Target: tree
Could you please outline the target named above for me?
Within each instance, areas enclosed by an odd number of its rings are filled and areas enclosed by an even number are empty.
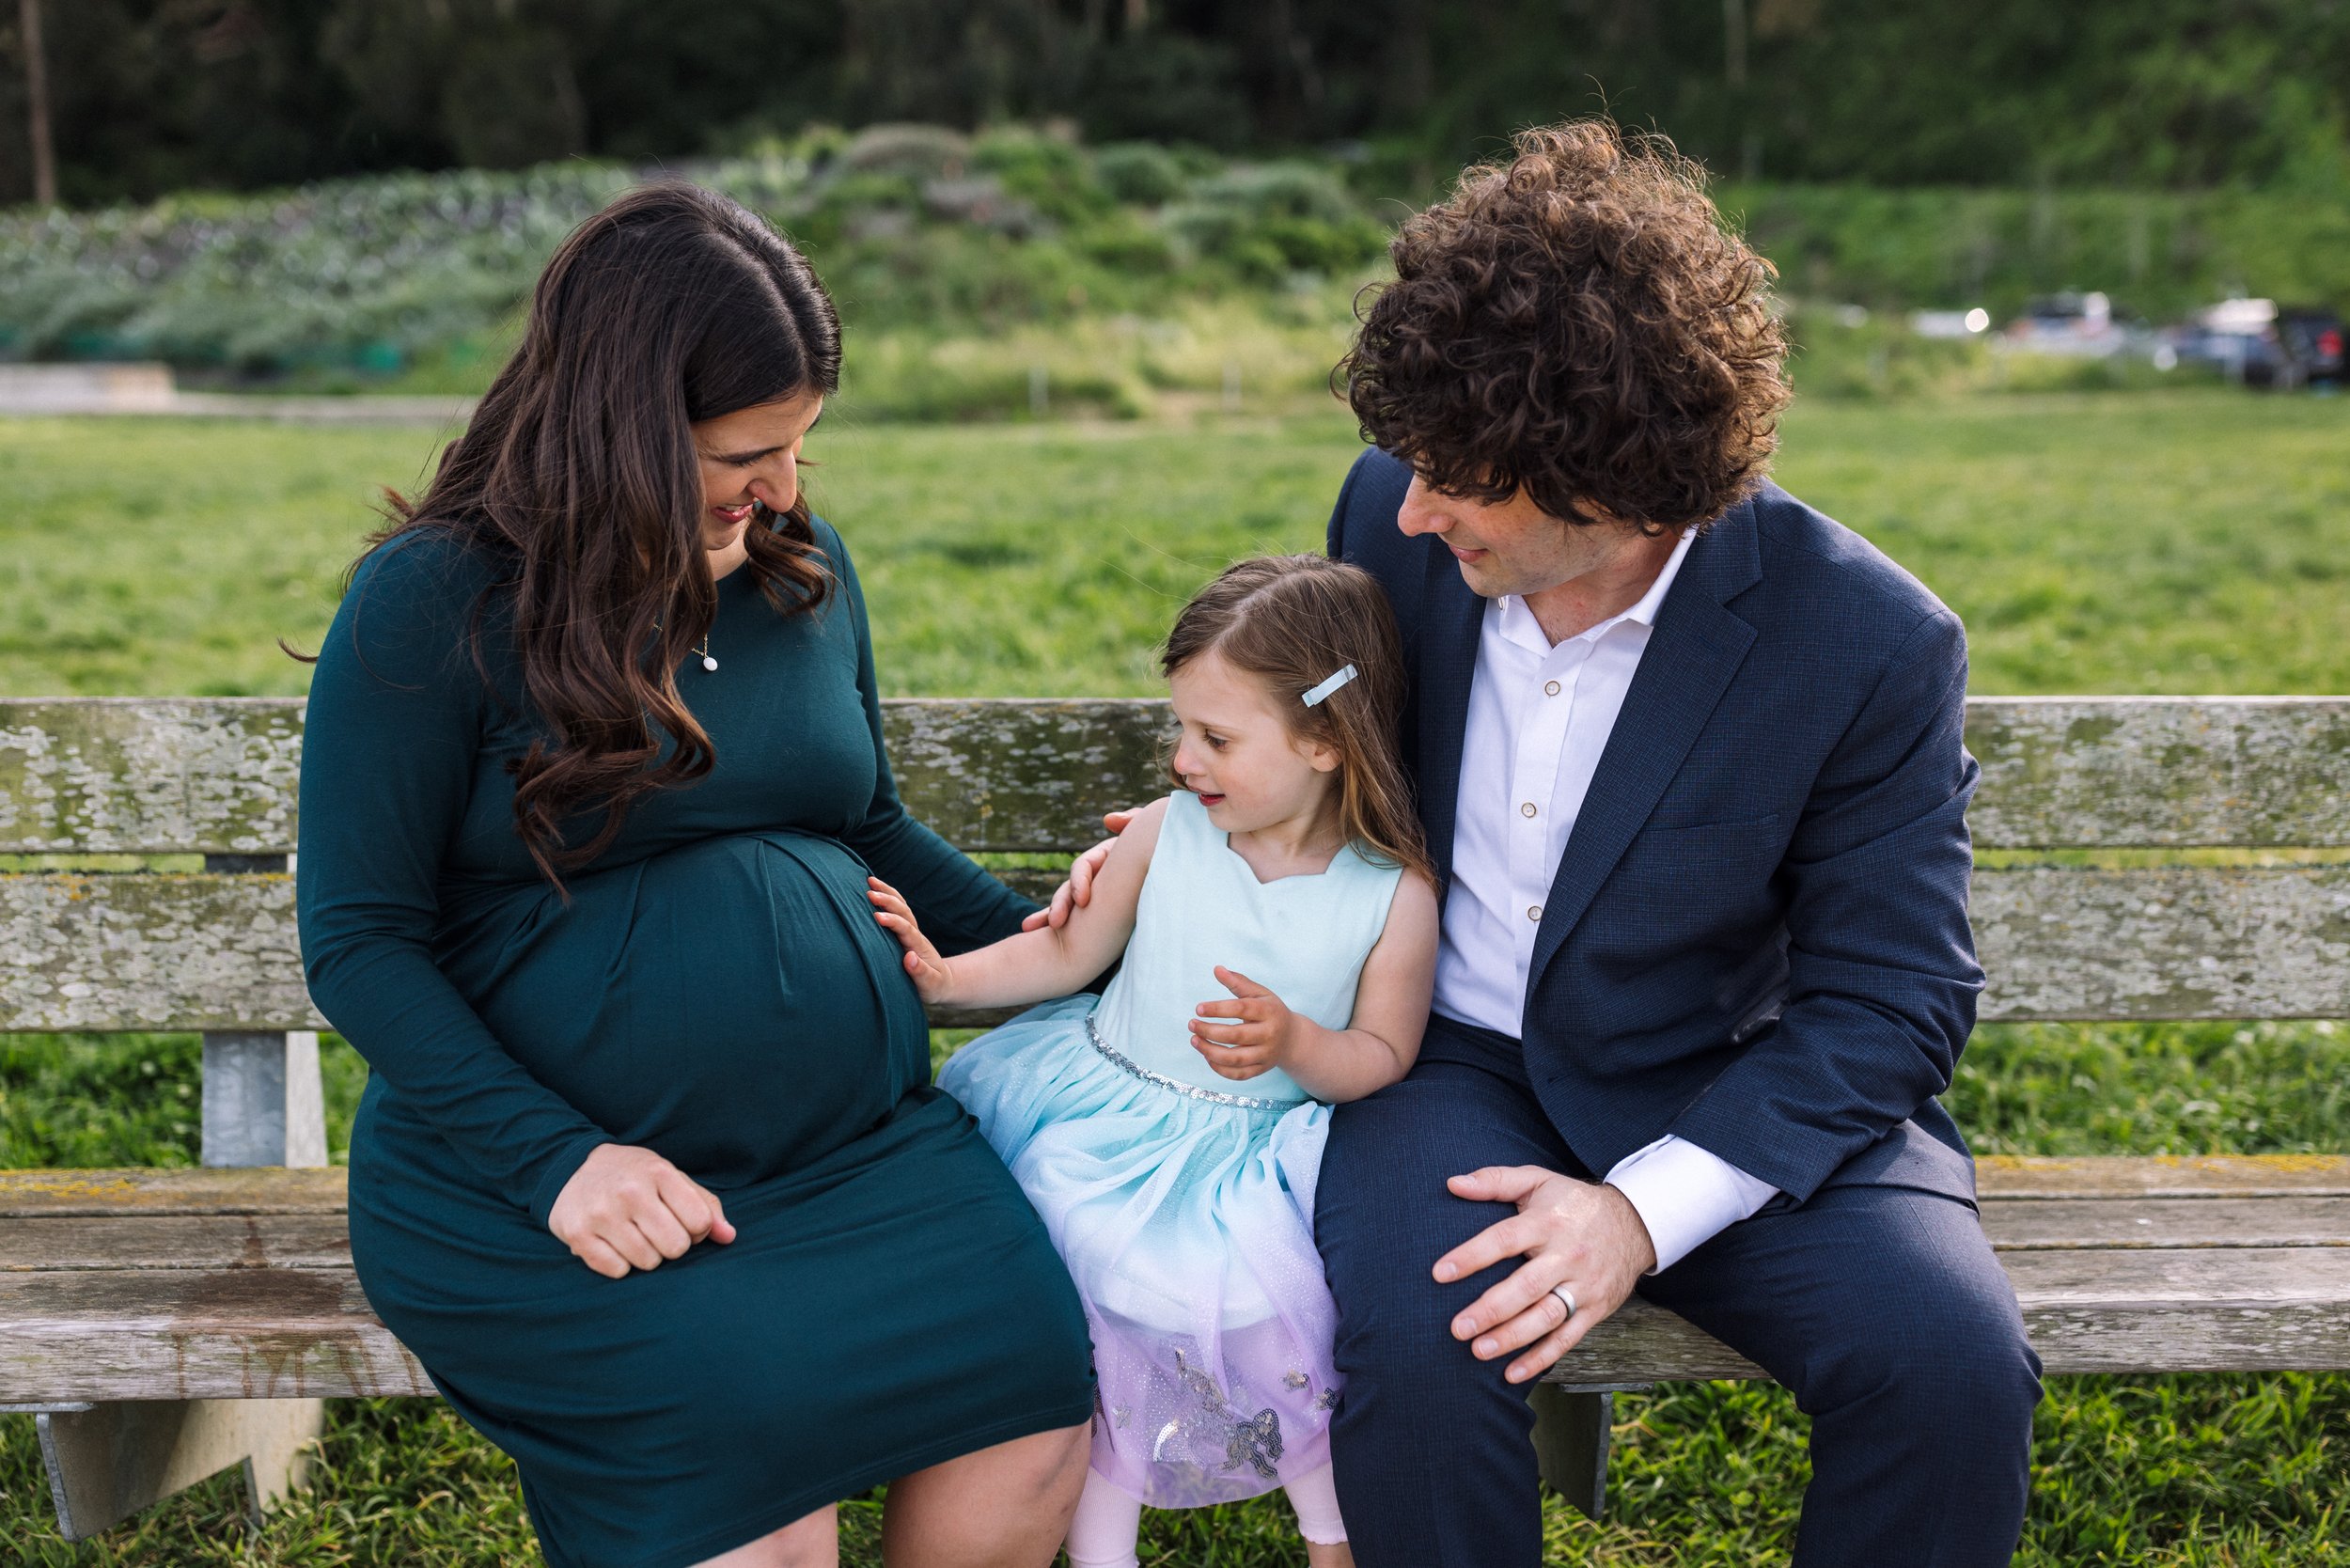
[[[577,82],[573,56],[613,8],[604,4],[556,5],[521,0],[340,0],[321,37],[321,55],[348,82],[368,121],[404,140],[441,144],[455,162],[474,166],[512,167],[580,154],[588,147],[588,113]]]
[[[30,148],[35,202],[41,206],[54,206],[57,199],[55,160],[51,137],[51,121],[39,0],[20,0],[20,40],[24,58]]]

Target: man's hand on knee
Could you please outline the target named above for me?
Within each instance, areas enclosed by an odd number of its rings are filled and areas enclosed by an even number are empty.
[[[1637,1280],[1655,1264],[1654,1247],[1637,1211],[1618,1189],[1530,1166],[1489,1168],[1449,1179],[1449,1190],[1465,1200],[1514,1203],[1518,1215],[1496,1224],[1437,1261],[1433,1273],[1440,1283],[1463,1278],[1514,1256],[1528,1261],[1453,1319],[1452,1332],[1483,1361],[1518,1352],[1506,1370],[1507,1380],[1517,1384],[1538,1377],[1629,1297]],[[1559,1287],[1574,1299],[1572,1315]]]

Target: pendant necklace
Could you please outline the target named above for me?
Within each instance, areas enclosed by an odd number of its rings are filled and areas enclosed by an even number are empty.
[[[719,665],[710,651],[710,634],[706,631],[698,646],[692,651],[699,659],[705,671],[715,672]],[[652,624],[656,632],[660,630],[661,622],[657,618]]]

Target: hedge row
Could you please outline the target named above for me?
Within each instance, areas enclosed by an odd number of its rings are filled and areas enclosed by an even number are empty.
[[[1243,165],[1142,145],[1089,149],[1018,129],[972,139],[931,127],[880,127],[853,137],[821,133],[744,158],[654,171],[574,162],[508,173],[474,171],[338,180],[267,196],[186,196],[138,208],[0,214],[0,355],[26,358],[152,358],[259,373],[326,364],[388,371],[454,340],[492,333],[521,301],[546,256],[572,227],[637,179],[675,174],[711,184],[770,216],[807,247],[852,318],[867,325],[998,325],[1107,309],[1153,313],[1172,297],[1210,297],[1283,287],[1361,269],[1380,255],[1386,234],[1331,168],[1298,163]]]
[[[1374,274],[1397,204],[1367,200],[1335,163],[1244,164],[1144,143],[1091,149],[1019,128],[969,138],[938,128],[885,125],[854,135],[821,132],[737,159],[651,171],[575,161],[510,173],[463,172],[346,180],[266,196],[183,196],[141,208],[0,213],[0,358],[149,358],[263,374],[326,366],[384,372],[495,336],[562,235],[635,179],[668,172],[706,181],[770,215],[807,247],[854,324],[956,336],[1111,313],[1160,319],[1209,302],[1294,291]],[[2350,208],[2255,193],[2040,192],[1731,184],[1720,199],[1780,268],[1782,292],[1800,301],[1861,303],[1879,309],[1983,305],[2005,318],[2038,292],[2102,288],[2123,315],[2164,321],[2234,291],[2350,306]]]

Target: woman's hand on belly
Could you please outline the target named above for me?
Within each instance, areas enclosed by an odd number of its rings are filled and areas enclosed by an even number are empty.
[[[715,1196],[649,1148],[606,1143],[595,1149],[563,1187],[550,1212],[549,1230],[593,1271],[617,1280],[634,1269],[650,1270],[682,1256],[700,1240],[731,1243],[736,1233]]]

